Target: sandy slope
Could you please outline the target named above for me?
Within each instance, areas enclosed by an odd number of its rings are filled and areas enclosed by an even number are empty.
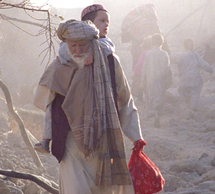
[[[214,176],[215,168],[215,80],[210,76],[206,78],[199,102],[199,110],[195,112],[188,110],[180,101],[177,91],[177,87],[174,86],[168,90],[167,99],[164,114],[161,118],[161,128],[155,128],[153,125],[153,118],[146,118],[145,113],[144,102],[136,102],[140,115],[141,124],[144,137],[147,142],[147,145],[144,150],[147,155],[155,162],[162,172],[166,180],[166,184],[163,193],[174,193],[193,194],[200,193],[204,194],[215,193],[215,174]]]
[[[164,189],[161,193],[172,194],[215,194],[215,82],[211,77],[207,77],[199,102],[199,110],[196,112],[188,111],[180,101],[177,91],[177,84],[173,85],[168,91],[164,114],[161,119],[161,128],[155,128],[153,125],[153,118],[147,118],[145,113],[144,102],[135,101],[138,108],[144,138],[148,144],[144,149],[145,152],[160,169],[166,181]],[[39,154],[40,158],[44,165],[45,171],[38,170],[31,158],[29,153],[24,144],[17,126],[13,126],[7,111],[7,108],[2,96],[0,102],[1,111],[0,112],[0,123],[1,127],[0,134],[0,143],[1,147],[0,154],[0,164],[2,169],[11,169],[23,172],[37,174],[41,175],[46,178],[53,181],[58,182],[58,171],[56,159],[50,155]],[[43,193],[45,191],[28,181],[9,179],[0,176],[0,188],[3,188],[2,184],[11,185],[21,190],[26,194],[32,194],[36,192]],[[34,115],[33,120],[29,120],[31,116],[27,117],[26,127],[36,136],[41,129],[41,125],[34,125],[42,121],[40,114]],[[132,145],[127,139],[125,140],[128,160],[131,153]],[[41,119],[36,121],[36,116]],[[11,132],[11,125],[13,130]]]

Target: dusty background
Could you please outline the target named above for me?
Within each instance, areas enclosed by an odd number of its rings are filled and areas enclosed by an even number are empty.
[[[196,112],[192,112],[186,109],[181,102],[177,93],[178,81],[178,73],[174,63],[172,64],[173,76],[173,84],[167,93],[168,97],[165,106],[165,111],[164,115],[161,119],[161,129],[154,128],[152,118],[145,118],[145,102],[136,101],[136,105],[139,111],[141,124],[144,137],[147,142],[147,145],[144,150],[146,153],[160,169],[166,181],[165,188],[161,193],[173,194],[177,193],[184,194],[210,194],[215,193],[215,87],[213,75],[202,73],[205,83],[201,95],[199,105],[199,110]],[[199,0],[171,0],[137,1],[132,2],[125,0],[121,1],[103,0],[94,2],[102,4],[110,11],[111,21],[109,37],[112,39],[116,46],[116,52],[120,58],[121,63],[130,85],[132,82],[130,43],[123,44],[121,41],[121,26],[122,20],[129,11],[129,10],[146,3],[153,3],[157,12],[159,25],[166,39],[170,49],[173,54],[182,50],[181,44],[184,38],[191,37],[195,40],[197,50],[202,47],[202,43],[209,43],[213,48],[215,45],[213,22],[215,18],[214,8],[215,4],[212,0],[205,1]],[[24,32],[5,20],[0,20],[0,39],[1,79],[8,87],[11,93],[14,105],[24,122],[27,129],[38,139],[40,139],[43,113],[35,108],[32,103],[33,93],[36,85],[40,77],[46,66],[46,61],[42,62],[41,51],[46,48],[45,42],[45,37],[41,36],[35,37]],[[7,169],[36,174],[41,175],[46,178],[53,181],[58,182],[58,175],[57,161],[50,155],[39,154],[45,168],[43,170],[37,169],[23,141],[17,124],[11,118],[6,107],[4,94],[0,90],[0,143],[1,147],[0,154],[0,165],[2,169]],[[16,193],[34,194],[45,193],[45,191],[29,181],[19,180],[1,176],[0,183],[0,193],[11,193],[14,188],[21,190]],[[54,15],[60,15],[66,19],[74,18],[79,19],[82,8],[73,10],[59,9],[52,8],[53,24],[57,24],[61,21]],[[31,20],[20,10],[12,9],[14,10],[1,10],[1,14],[13,14],[17,18]],[[33,34],[37,32],[38,28],[34,26],[17,22],[18,26]],[[126,138],[127,157],[129,158],[132,146]],[[58,42],[56,42],[56,48],[56,52],[58,48]]]

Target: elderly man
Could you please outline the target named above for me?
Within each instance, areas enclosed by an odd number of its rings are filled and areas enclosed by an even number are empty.
[[[97,28],[89,21],[82,22],[73,20],[68,21],[60,24],[57,33],[59,38],[67,44],[67,50],[65,54],[67,60],[61,56],[57,57],[44,73],[39,83],[35,97],[35,105],[46,112],[46,119],[46,127],[51,128],[52,134],[52,154],[59,160],[59,176],[60,194],[109,194],[113,193],[118,194],[132,194],[134,192],[126,162],[122,131],[134,143],[142,137],[137,110],[134,105],[127,82],[121,67],[117,58],[114,56],[115,64],[115,83],[111,84],[111,77],[105,56],[97,39],[99,32]],[[116,90],[116,95],[113,94],[113,86]]]

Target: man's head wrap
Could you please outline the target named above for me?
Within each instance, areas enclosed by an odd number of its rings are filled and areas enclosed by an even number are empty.
[[[95,4],[88,6],[84,9],[83,10],[81,14],[81,19],[82,19],[88,14],[92,12],[99,11],[104,11],[108,12],[107,9],[102,6],[103,5],[98,4]]]
[[[64,43],[66,39],[69,39],[75,41],[87,41],[91,40],[95,38],[99,38],[99,31],[94,24],[90,21],[83,21],[69,20],[65,22],[60,24],[58,29],[57,30],[57,34],[60,40],[64,41]]]

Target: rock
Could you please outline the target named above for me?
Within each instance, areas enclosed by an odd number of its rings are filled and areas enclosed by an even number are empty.
[[[40,190],[39,186],[32,182],[29,183],[29,184],[25,186],[24,191],[25,194],[40,194]]]
[[[47,172],[50,173],[48,174],[54,177],[56,174],[57,171],[58,173],[58,166],[57,165],[55,166],[51,166],[47,168]]]
[[[14,163],[13,165],[9,159],[5,159],[3,163],[4,168],[13,170],[14,168]]]
[[[4,188],[0,187],[0,193],[3,194],[10,194],[10,190],[6,187]]]
[[[24,143],[23,138],[22,140],[21,134],[19,130],[14,130],[16,131],[12,131],[10,134],[9,132],[7,137],[8,145],[11,147],[17,148],[21,148]]]
[[[203,153],[199,159],[200,160],[203,158],[205,158],[209,156],[207,153]]]
[[[214,158],[211,162],[211,165],[215,167],[215,156]]]
[[[179,124],[178,120],[175,118],[171,118],[169,121],[169,126],[172,127],[178,126]]]
[[[199,177],[199,174],[196,172],[191,173],[187,172],[182,172],[177,175],[183,180],[187,182],[193,183],[192,182],[193,180]]]
[[[10,190],[10,194],[24,194],[21,190],[17,188],[12,186],[8,186],[9,190]]]
[[[10,130],[9,129],[8,122],[6,118],[1,116],[0,119],[0,129],[4,131],[2,132],[6,132]]]
[[[195,185],[197,185],[203,182],[210,181],[215,181],[215,169],[214,169],[212,170],[211,170],[207,172],[197,179],[195,181]]]
[[[0,193],[3,194],[10,194],[10,191],[7,187],[6,183],[2,180],[0,178]]]
[[[198,186],[199,190],[202,190],[207,189],[211,191],[212,193],[212,191],[215,192],[215,181],[205,181],[207,182],[200,183]]]
[[[208,111],[206,114],[208,118],[215,119],[215,110],[210,110],[212,111]]]
[[[215,160],[212,156],[209,156],[209,155],[205,153],[205,156],[207,157],[205,157],[202,155],[199,160],[199,163],[200,165],[205,167],[207,172],[211,170],[213,170],[213,168],[214,168],[212,164],[213,164],[213,160]]]
[[[17,184],[17,183],[19,179],[11,177],[8,177],[8,180],[15,184]]]
[[[47,191],[44,191],[40,194],[51,194]]]
[[[178,177],[171,175],[167,175],[163,178],[165,178],[165,182],[164,191],[166,192],[170,192],[168,191],[172,192],[174,191],[179,187],[187,185],[185,184],[187,183]]]
[[[207,172],[207,169],[211,168],[209,167],[208,167],[202,164],[197,160],[190,159],[188,160],[184,160],[179,164],[175,164],[171,166],[169,170],[175,172],[179,173],[183,172],[187,172],[192,173],[197,172],[200,176]]]
[[[193,111],[187,109],[183,111],[182,111],[179,116],[180,116],[181,119],[186,119],[184,120],[192,119],[194,114]]]
[[[205,130],[206,132],[211,131],[215,131],[215,123],[206,123]]]

